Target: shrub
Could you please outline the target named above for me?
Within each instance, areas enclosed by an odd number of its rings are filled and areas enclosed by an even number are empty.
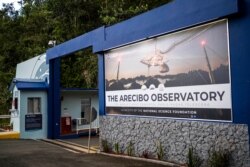
[[[133,154],[134,151],[133,144],[130,140],[128,147],[127,145],[127,154],[128,156],[132,156],[134,153]]]
[[[144,150],[142,154],[143,159],[144,158],[147,158],[147,160],[150,156],[148,150]]]
[[[115,146],[115,152],[116,154],[120,154],[121,152],[119,145],[119,143],[115,143],[114,148]]]
[[[229,164],[231,153],[226,151],[217,151],[213,150],[211,154],[210,153],[208,163],[210,167],[227,167],[231,164]]]
[[[102,144],[103,150],[104,152],[109,153],[111,151],[109,147],[108,142],[107,140],[102,140]]]
[[[164,156],[164,152],[161,142],[157,142],[157,157],[159,160],[163,160]]]
[[[188,151],[188,153],[187,157],[188,161],[187,163],[188,167],[200,167],[202,163],[202,161],[200,157],[195,153],[193,147],[190,147]]]

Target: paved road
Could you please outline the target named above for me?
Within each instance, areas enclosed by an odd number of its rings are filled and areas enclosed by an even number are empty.
[[[97,154],[79,154],[68,151],[60,147],[39,141],[31,140],[0,140],[0,167],[163,167],[163,165],[146,162],[142,161],[130,160],[122,158],[116,158],[108,156]]]

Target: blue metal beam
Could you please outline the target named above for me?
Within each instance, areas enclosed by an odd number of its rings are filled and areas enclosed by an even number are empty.
[[[85,48],[92,47],[100,47],[102,48],[104,37],[104,27],[100,27],[92,31],[77,37],[61,44],[47,50],[46,54],[47,56],[47,63],[49,63],[49,60],[62,57],[63,56],[73,53]]]
[[[60,138],[60,127],[61,107],[60,88],[60,58],[58,58],[56,59],[50,60],[50,66],[49,64],[50,70],[50,82],[49,87],[48,106],[48,138],[55,139]]]
[[[249,51],[249,47],[250,31],[249,33],[250,25],[250,0],[243,0],[239,1],[240,11],[239,15],[237,17],[233,17],[229,19],[229,40],[230,56],[231,78],[232,93],[233,113],[233,122],[237,123],[248,124],[250,129],[250,108],[249,104],[250,94],[250,75],[249,64],[250,60]]]
[[[194,0],[174,0],[172,2],[150,11],[137,16],[125,21],[112,26],[105,29],[106,35],[106,39],[103,48],[99,48],[99,51],[104,50],[122,45],[136,41],[146,39],[160,34],[164,34],[168,33],[182,29],[213,20],[233,14],[238,12],[237,0],[212,0],[208,1]]]
[[[104,70],[105,72],[104,63],[104,55],[102,54],[98,54],[98,85],[99,93],[98,91],[99,99],[99,114],[101,115],[105,115],[105,77]]]
[[[48,121],[47,136],[50,140],[51,139],[53,138],[53,128],[52,128],[54,123],[53,108],[54,104],[53,89],[54,78],[53,74],[54,76],[53,70],[54,72],[54,61],[53,59],[49,61],[49,69],[50,73],[49,78],[50,82],[49,85],[49,89],[47,99],[48,104],[47,111],[48,119],[47,117]]]
[[[60,92],[61,88],[60,84],[61,78],[61,72],[60,68],[61,60],[62,59],[58,58],[54,60],[54,72],[53,70],[54,76],[54,84],[53,88],[54,104],[53,108],[54,122],[53,131],[54,129],[54,138],[60,138],[60,128],[61,108],[61,97]]]
[[[93,52],[99,52],[107,50],[116,47],[155,36],[161,34],[172,32],[181,29],[227,16],[238,12],[238,0],[211,0],[206,2],[199,0],[176,0],[165,5],[122,22],[106,28],[102,27],[96,29],[66,42],[47,50],[47,63],[52,59],[59,57],[64,56],[88,47],[93,47]]]

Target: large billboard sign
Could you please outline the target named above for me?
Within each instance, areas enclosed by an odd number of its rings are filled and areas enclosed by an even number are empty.
[[[207,120],[224,121],[232,121],[230,71],[228,40],[228,32],[227,19],[219,21],[166,35],[147,40],[109,51],[105,53],[105,59],[106,113],[116,115],[118,114],[131,115],[166,117],[185,119]]]

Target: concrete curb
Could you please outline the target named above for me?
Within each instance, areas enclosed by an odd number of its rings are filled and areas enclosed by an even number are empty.
[[[19,139],[20,137],[20,133],[18,132],[11,131],[9,132],[1,132],[0,135],[0,139]]]
[[[67,148],[72,150],[75,151],[82,153],[88,153],[88,149],[84,147],[81,147],[67,143],[55,140],[47,139],[41,139],[41,141],[42,141],[53,144],[60,146],[64,148]],[[91,148],[89,153],[96,153],[96,150],[91,150]]]
[[[79,147],[85,149],[89,150],[88,149],[88,147],[83,145],[78,144],[73,142],[63,140],[57,139],[55,140],[58,141],[62,143],[70,144],[70,145]],[[94,147],[90,147],[91,152],[92,151],[95,151],[95,153],[99,151],[100,150]]]
[[[124,155],[111,154],[102,152],[97,153],[100,154],[108,156],[123,158],[129,159],[142,161],[154,163],[164,165],[171,167],[184,167],[186,166],[176,164],[174,163],[163,161],[153,159],[149,159],[137,157],[130,156]]]

